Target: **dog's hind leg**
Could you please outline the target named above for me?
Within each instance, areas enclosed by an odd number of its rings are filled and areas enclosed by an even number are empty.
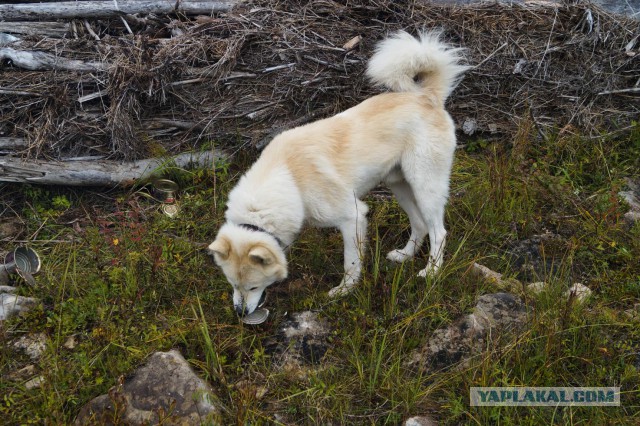
[[[419,276],[434,275],[442,265],[447,233],[444,224],[444,215],[448,194],[448,190],[451,167],[451,160],[447,161],[447,155],[438,155],[439,161],[433,161],[434,153],[425,154],[415,151],[412,155],[403,158],[402,166],[405,177],[411,188],[428,233],[430,242],[429,261],[426,268],[419,272]],[[453,157],[452,152],[449,158]]]
[[[426,211],[425,218],[427,225],[430,243],[429,261],[426,267],[417,274],[421,277],[425,277],[428,275],[434,275],[439,269],[442,266],[446,241],[446,230],[444,226],[444,207],[446,200],[436,206],[431,206],[423,209]]]
[[[412,190],[408,183],[402,177],[401,180],[391,181],[387,181],[386,184],[393,193],[401,207],[408,215],[411,227],[411,234],[404,248],[390,251],[387,255],[387,259],[396,262],[401,263],[411,258],[417,253],[421,246],[427,233],[427,227],[423,219]]]
[[[360,278],[362,267],[362,261],[364,254],[364,249],[366,241],[367,223],[366,215],[368,211],[367,205],[360,200],[354,199],[353,210],[347,218],[338,225],[343,237],[344,251],[344,277],[339,285],[330,290],[329,297],[335,297],[348,294],[358,282]]]

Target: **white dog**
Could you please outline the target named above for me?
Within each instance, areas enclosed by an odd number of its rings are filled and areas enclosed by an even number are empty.
[[[287,277],[287,262],[284,249],[292,243],[305,223],[320,227],[338,227],[342,234],[344,243],[344,276],[340,284],[330,291],[331,296],[346,294],[360,279],[367,226],[367,206],[360,198],[382,181],[389,187],[410,219],[411,235],[405,247],[391,251],[386,258],[402,263],[416,254],[425,238],[429,234],[430,250],[428,265],[419,275],[435,273],[442,264],[445,241],[444,211],[448,196],[449,180],[456,143],[453,121],[444,108],[445,101],[467,67],[460,64],[460,49],[452,48],[440,42],[438,33],[423,33],[418,40],[402,31],[382,41],[368,64],[367,74],[375,84],[387,87],[393,92],[375,96],[335,116],[286,131],[275,137],[229,195],[226,222],[209,248],[234,290],[233,303],[239,315],[252,313],[260,303],[266,287]]]

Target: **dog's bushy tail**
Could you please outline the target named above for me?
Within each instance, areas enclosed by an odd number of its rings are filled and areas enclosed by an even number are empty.
[[[440,32],[424,32],[420,34],[418,39],[403,31],[400,31],[379,43],[374,54],[368,63],[367,74],[374,84],[384,86],[395,92],[424,91],[434,95],[442,105],[460,80],[461,74],[471,67],[462,64],[461,48],[454,48],[440,41]]]

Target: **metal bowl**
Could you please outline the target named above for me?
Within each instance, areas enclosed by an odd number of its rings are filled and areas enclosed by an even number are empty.
[[[264,323],[268,317],[269,313],[269,310],[265,308],[259,308],[250,314],[245,316],[241,317],[241,321],[246,324],[252,325],[256,325]]]

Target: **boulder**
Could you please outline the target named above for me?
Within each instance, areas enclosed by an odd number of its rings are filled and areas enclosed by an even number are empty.
[[[160,424],[167,425],[183,425],[220,424],[220,411],[211,386],[196,375],[188,363],[176,349],[168,352],[158,352],[151,355],[146,364],[133,373],[131,378],[110,389],[109,393],[93,399],[81,409],[75,421],[75,425],[113,425],[117,424],[138,425]]]
[[[472,313],[456,320],[448,326],[435,330],[425,345],[414,352],[407,366],[422,369],[432,370],[447,369],[457,364],[466,365],[471,356],[481,353],[486,345],[486,340],[489,335],[493,339],[502,333],[513,333],[520,329],[526,324],[528,317],[527,309],[518,297],[509,293],[497,293],[480,296]]]

